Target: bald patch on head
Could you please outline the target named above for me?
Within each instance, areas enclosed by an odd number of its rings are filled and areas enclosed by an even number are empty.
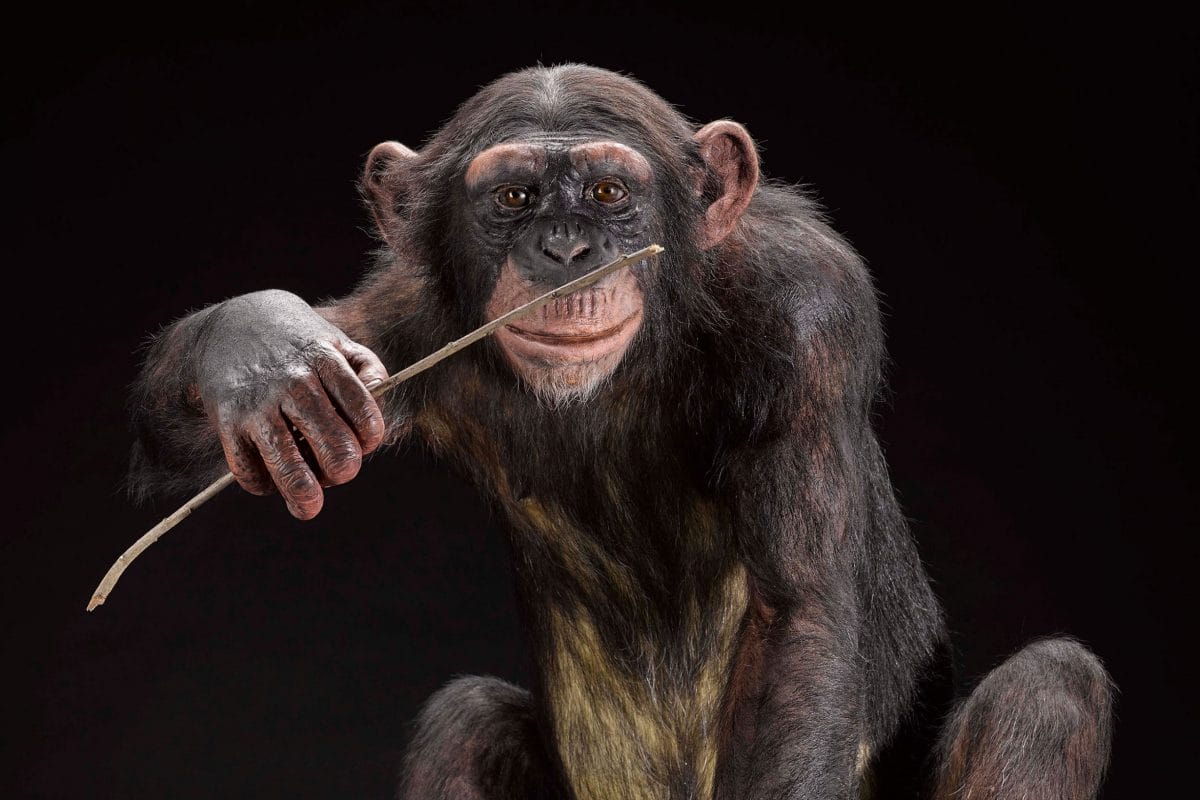
[[[570,149],[570,158],[572,164],[578,172],[583,173],[610,165],[640,181],[649,182],[652,176],[652,168],[647,159],[635,150],[623,144],[613,141],[601,141],[576,145]]]
[[[504,143],[488,148],[476,156],[469,165],[466,174],[467,187],[476,188],[502,171],[527,171],[531,173],[539,173],[544,169],[546,157],[544,145],[524,143]]]

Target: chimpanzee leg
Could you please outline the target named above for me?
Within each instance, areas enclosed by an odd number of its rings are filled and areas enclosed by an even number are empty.
[[[1057,638],[1033,642],[990,673],[950,718],[940,741],[936,800],[1085,800],[1096,797],[1109,759],[1112,686],[1108,675],[1095,656],[1073,639]]]
[[[405,759],[404,772],[397,795],[400,800],[542,800],[565,797],[538,733],[529,693],[495,678],[464,677],[453,681],[429,698],[417,721],[415,733]]]

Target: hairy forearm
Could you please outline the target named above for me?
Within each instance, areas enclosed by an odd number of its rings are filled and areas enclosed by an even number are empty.
[[[758,549],[758,557],[749,559],[758,606],[764,609],[755,690],[739,699],[732,728],[737,741],[724,765],[721,798],[843,800],[855,797],[859,751],[867,730],[862,666],[857,658],[861,613],[844,535],[845,508],[835,500],[828,505],[810,504],[798,513],[774,513],[770,536],[750,546]],[[779,486],[768,481],[755,493],[760,513],[780,501]]]
[[[773,574],[760,563],[751,565],[758,603],[764,610],[755,688],[737,701],[731,730],[736,741],[722,767],[721,798],[843,800],[856,796],[860,750],[867,737],[866,710],[863,706],[865,674],[857,654],[861,612],[848,565],[835,558],[814,569],[785,569]],[[789,556],[777,552],[769,557],[775,564]],[[796,531],[780,531],[781,538],[792,538]]]
[[[135,438],[128,479],[129,492],[139,500],[154,493],[190,490],[220,472],[223,466],[221,447],[205,414],[197,386],[196,364],[206,342],[206,335],[222,304],[216,304],[181,319],[162,330],[150,344],[130,401],[131,422]]]
[[[862,541],[864,497],[852,437],[845,422],[828,413],[799,414],[775,439],[736,456],[731,464],[741,549],[765,608],[770,609],[770,623],[763,638],[760,688],[744,713],[736,769],[732,771],[727,797],[838,799],[853,797],[859,748],[866,731],[862,669],[857,657],[861,612],[854,576]]]
[[[767,656],[755,738],[747,750],[744,790],[736,796],[750,798],[807,798],[813,800],[833,800],[853,797],[858,778],[855,767],[863,729],[860,676],[854,655],[854,610],[850,607],[832,608],[827,596],[784,613],[774,623]]]

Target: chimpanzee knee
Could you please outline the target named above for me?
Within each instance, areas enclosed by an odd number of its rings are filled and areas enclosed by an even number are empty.
[[[950,718],[939,746],[940,765],[936,797],[940,799],[1019,798],[1026,800],[1084,800],[1098,793],[1108,762],[1111,733],[1112,682],[1097,658],[1081,644],[1066,637],[1034,641],[989,674]]]
[[[538,734],[529,692],[495,678],[471,676],[455,679],[430,697],[416,721],[415,730],[405,758],[403,775],[397,795],[400,800],[501,800],[524,798],[539,800],[564,796],[556,787],[555,774]]]

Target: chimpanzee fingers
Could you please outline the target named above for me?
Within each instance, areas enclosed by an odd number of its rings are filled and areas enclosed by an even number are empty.
[[[237,430],[222,430],[219,437],[230,470],[241,487],[252,494],[261,496],[270,494],[275,488],[267,469],[255,446]]]
[[[323,387],[315,382],[296,385],[280,405],[283,413],[304,437],[306,446],[314,456],[323,481],[334,485],[346,483],[357,475],[362,463],[362,451],[358,438],[332,404]]]
[[[320,511],[323,504],[323,491],[317,478],[303,456],[286,421],[278,414],[268,415],[251,433],[253,441],[272,480],[283,496],[291,514],[299,519],[311,519]]]
[[[381,382],[389,376],[386,368],[376,354],[368,348],[354,341],[346,340],[337,345],[338,349],[345,357],[356,373],[360,381],[370,389],[378,382]]]
[[[369,349],[352,342],[339,345],[339,357],[326,359],[318,366],[318,373],[328,393],[356,433],[364,454],[372,453],[383,441],[386,426],[379,405],[367,387],[387,377],[386,369],[375,355]]]

